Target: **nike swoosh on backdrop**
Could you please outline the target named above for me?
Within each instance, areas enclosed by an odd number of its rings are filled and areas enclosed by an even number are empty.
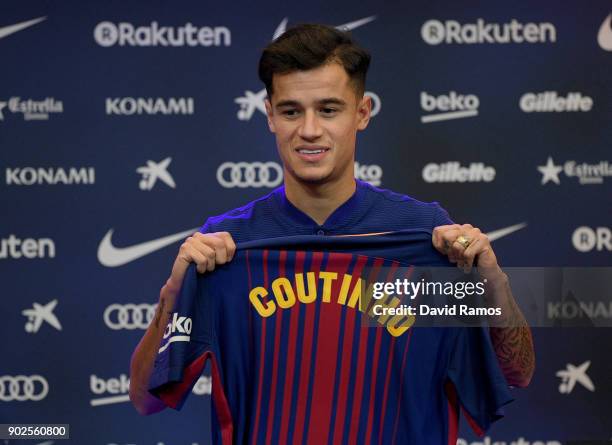
[[[609,14],[602,24],[599,30],[598,35],[598,42],[601,48],[607,51],[612,51],[612,14]]]
[[[336,26],[337,30],[338,29],[352,30],[371,22],[372,21],[376,19],[375,15],[364,18],[344,24]]]
[[[120,248],[113,246],[111,239],[114,229],[110,229],[106,234],[100,243],[97,254],[99,262],[103,265],[109,267],[115,267],[123,265],[147,255],[169,245],[190,235],[199,230],[199,226],[185,231],[138,244],[127,247]]]
[[[527,223],[520,223],[515,225],[489,232],[486,234],[491,242],[499,239],[517,231],[522,229],[527,226]]]
[[[115,229],[110,229],[106,234],[100,243],[97,254],[99,262],[106,267],[116,267],[121,266],[154,252],[188,236],[199,230],[199,226],[185,231],[142,243],[127,247],[119,248],[112,245],[112,235]],[[487,233],[488,238],[491,242],[506,236],[527,226],[527,222],[514,225]]]
[[[40,17],[38,18],[22,22],[12,25],[0,27],[0,39],[29,27],[34,25],[46,19],[46,17]]]

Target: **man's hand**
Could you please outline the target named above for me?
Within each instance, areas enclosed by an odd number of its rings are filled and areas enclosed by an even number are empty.
[[[185,241],[180,247],[179,252],[172,269],[171,275],[166,284],[169,288],[178,292],[188,267],[191,262],[196,262],[198,273],[203,273],[214,270],[216,265],[222,265],[232,260],[236,250],[236,246],[231,236],[228,232],[218,232],[206,234],[196,232]]]
[[[155,316],[133,354],[130,365],[130,399],[139,413],[144,414],[150,414],[160,411],[165,408],[165,404],[149,393],[148,386],[161,340],[182,284],[188,266],[192,262],[197,263],[197,271],[201,273],[214,270],[216,264],[225,264],[233,258],[236,248],[235,244],[230,234],[226,232],[219,232],[208,234],[203,234],[198,232],[188,238],[181,246],[170,276],[160,291],[160,297]]]
[[[437,250],[447,256],[452,263],[455,263],[466,272],[470,272],[477,258],[477,265],[482,275],[490,279],[496,278],[501,271],[498,264],[497,259],[487,236],[478,229],[469,224],[454,224],[452,225],[445,225],[436,227],[433,232],[432,239],[432,243]]]
[[[507,275],[500,268],[488,237],[478,229],[469,224],[460,224],[438,226],[433,230],[432,243],[437,250],[448,256],[449,260],[468,273],[477,260],[478,273],[488,281],[488,294],[487,298],[489,306],[500,308],[503,315],[492,320],[497,324],[501,322],[501,326],[490,326],[489,330],[494,348],[503,373],[510,385],[525,387],[529,384],[535,370],[535,356],[531,331],[512,294]]]

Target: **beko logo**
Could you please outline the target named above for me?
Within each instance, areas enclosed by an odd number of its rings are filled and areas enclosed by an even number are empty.
[[[106,108],[105,110],[107,115],[168,115],[190,115],[194,114],[194,99],[190,97],[166,98],[122,97],[124,98],[106,98]]]
[[[283,176],[283,171],[281,166],[275,162],[254,162],[250,163],[244,162],[224,162],[218,167],[216,175],[218,181],[221,186],[225,188],[246,188],[250,187],[257,188],[266,187],[270,188],[278,186],[282,182]]]
[[[23,186],[40,185],[55,185],[59,184],[68,185],[93,185],[95,182],[95,167],[71,167],[66,169],[62,168],[24,167],[26,168],[5,168],[6,175],[5,179],[7,185],[19,185]]]
[[[158,353],[162,353],[174,342],[189,342],[193,325],[191,317],[181,316],[176,312],[174,312],[171,320],[167,325],[166,329],[163,336],[163,341],[167,342],[159,348]]]
[[[421,122],[426,123],[476,116],[478,115],[479,100],[477,96],[472,94],[463,95],[458,94],[454,91],[450,91],[449,95],[440,95],[436,97],[425,92],[421,92],[420,101],[422,109],[433,114],[425,115],[421,116]]]
[[[90,392],[96,396],[103,396],[90,399],[90,405],[94,407],[98,406],[129,402],[129,387],[130,381],[126,374],[120,374],[118,378],[103,379],[95,375],[90,375]],[[201,376],[194,386],[192,393],[198,395],[203,395],[211,393],[212,382],[210,377]]]
[[[556,27],[550,22],[536,23],[521,23],[513,19],[508,23],[486,23],[484,19],[478,18],[476,22],[463,24],[453,20],[449,20],[442,22],[438,20],[430,20],[424,23],[421,29],[421,36],[428,45],[451,44],[474,44],[539,43],[556,42]]]
[[[547,91],[538,93],[526,93],[520,98],[519,105],[521,110],[526,113],[539,112],[587,112],[591,110],[593,105],[593,101],[591,97],[587,96],[583,96],[581,92],[570,92],[565,97],[554,91]]]
[[[189,22],[182,26],[177,27],[169,26],[160,26],[155,20],[147,26],[136,26],[132,23],[122,22],[117,24],[106,21],[98,24],[94,30],[94,39],[100,46],[107,47],[115,46],[150,47],[160,46],[167,47],[194,47],[199,46],[208,47],[231,46],[231,33],[229,29],[223,26],[211,27],[207,26],[199,27],[195,26]]]
[[[107,327],[113,330],[122,330],[147,329],[155,314],[156,305],[152,304],[129,304],[112,304],[107,307],[103,314],[103,319]]]
[[[378,165],[374,164],[370,165],[360,164],[359,162],[355,162],[354,167],[354,174],[355,178],[362,180],[371,184],[375,186],[380,186],[382,181],[383,172],[382,168]]]
[[[12,113],[18,113],[22,114],[25,121],[40,120],[48,120],[51,113],[63,113],[63,102],[51,97],[47,97],[45,100],[22,99],[19,97],[12,97],[6,101],[0,101],[0,122],[5,120],[4,110],[5,108]]]
[[[4,375],[0,377],[0,401],[6,402],[17,401],[21,402],[26,401],[39,401],[43,399],[47,396],[49,387],[47,380],[43,376],[37,375],[29,375],[31,376],[20,375],[12,376]]]
[[[29,238],[23,239],[17,238],[13,233],[7,238],[0,239],[0,259],[4,259],[8,258],[15,259],[25,258],[29,259],[40,258],[55,258],[55,244],[53,240],[49,238],[43,238],[35,239]]]
[[[467,167],[461,166],[459,162],[447,162],[442,164],[430,163],[425,166],[422,171],[423,180],[428,183],[439,183],[490,182],[494,180],[497,171],[492,166],[487,166],[483,163],[472,163]]]
[[[574,230],[572,237],[572,244],[577,251],[585,253],[595,250],[599,252],[604,251],[612,251],[612,230],[607,227],[598,227],[594,229],[587,226],[581,226]]]

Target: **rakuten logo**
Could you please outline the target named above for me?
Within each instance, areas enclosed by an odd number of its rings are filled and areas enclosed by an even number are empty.
[[[190,115],[194,114],[194,98],[139,98],[126,97],[122,98],[106,98],[106,115],[155,115],[159,114],[164,115]]]
[[[44,258],[55,258],[55,245],[52,239],[47,238],[33,239],[29,238],[23,239],[18,238],[12,234],[7,238],[0,239],[0,259],[4,259],[9,258],[14,259],[27,258],[25,259]]]
[[[458,94],[453,90],[447,95],[432,96],[425,92],[421,92],[420,101],[422,110],[429,112],[434,112],[434,114],[425,115],[421,116],[421,122],[426,123],[476,116],[478,115],[479,100],[477,96],[472,94],[464,95]]]
[[[550,22],[521,24],[515,18],[509,23],[486,23],[484,19],[480,18],[474,23],[462,24],[454,20],[448,20],[443,22],[436,20],[430,20],[424,23],[421,29],[421,36],[428,45],[449,44],[471,44],[539,43],[556,42],[556,27]]]
[[[212,27],[197,27],[188,22],[183,26],[178,27],[166,26],[160,26],[155,20],[148,26],[136,26],[130,23],[122,22],[117,24],[106,21],[98,24],[94,31],[94,39],[100,46],[107,47],[116,46],[149,47],[162,46],[181,47],[186,46],[191,47],[202,46],[206,47],[231,46],[231,31],[225,26]]]
[[[456,445],[562,445],[561,442],[554,440],[546,441],[548,440],[537,440],[529,441],[521,437],[515,440],[509,442],[505,441],[494,441],[490,436],[484,436],[481,440],[470,442],[462,438],[458,438]]]
[[[447,162],[442,164],[430,163],[425,166],[422,171],[423,180],[428,183],[439,183],[490,182],[494,180],[497,171],[492,166],[486,166],[482,163],[472,163],[467,167],[461,166],[459,162]]]
[[[6,168],[6,185],[13,185],[29,186],[34,185],[55,185],[59,184],[68,185],[93,185],[95,182],[95,167],[81,167],[79,168],[71,167],[67,169],[61,168],[56,168],[26,167],[24,168]]]
[[[612,252],[612,230],[607,227],[598,227],[594,229],[587,226],[581,226],[574,231],[572,237],[572,243],[576,250],[585,253],[595,250],[599,252],[604,251]]]
[[[99,396],[90,400],[90,406],[97,406],[128,402],[129,400],[129,389],[130,379],[124,374],[120,374],[119,378],[102,379],[94,375],[90,375],[90,390],[93,395]],[[192,393],[198,395],[211,394],[212,383],[210,377],[201,376],[194,386]]]
[[[358,163],[360,162],[355,162],[354,168],[354,172],[355,178],[362,180],[371,184],[375,186],[380,186],[382,181],[383,172],[382,168],[378,165],[374,164],[370,165],[362,165]]]
[[[521,98],[519,104],[521,110],[526,113],[537,112],[587,112],[591,110],[593,105],[593,101],[591,97],[587,96],[583,96],[581,92],[570,92],[565,97],[561,96],[555,91],[547,91],[539,93],[525,93]]]

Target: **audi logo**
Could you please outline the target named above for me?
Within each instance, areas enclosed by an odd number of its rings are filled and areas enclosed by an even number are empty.
[[[0,401],[6,402],[15,401],[39,401],[43,399],[47,396],[49,387],[45,378],[39,375],[33,375],[29,376],[21,375],[15,376],[0,376]]]
[[[369,91],[367,91],[363,94],[371,97],[372,103],[371,117],[375,116],[380,112],[381,108],[381,101],[379,97],[376,93]]]
[[[107,327],[113,330],[118,330],[125,329],[129,330],[140,329],[147,329],[155,314],[156,305],[152,304],[110,304],[105,310],[103,316],[104,321]]]
[[[216,174],[219,184],[225,188],[246,188],[251,187],[256,188],[267,187],[272,188],[281,184],[283,177],[283,171],[281,166],[275,162],[254,162],[250,163],[244,162],[224,162],[219,167]]]

